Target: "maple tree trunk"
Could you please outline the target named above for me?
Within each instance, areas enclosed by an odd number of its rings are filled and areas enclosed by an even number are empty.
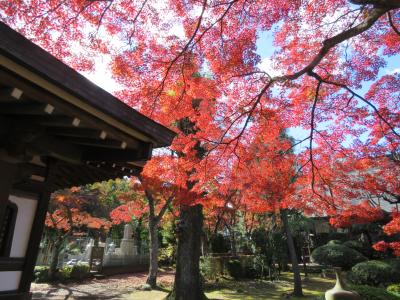
[[[232,256],[237,256],[236,241],[234,229],[231,229],[230,232],[230,238],[231,248],[231,252]]]
[[[199,265],[199,261],[201,249],[201,239],[203,223],[202,205],[197,205],[195,206],[181,208],[180,217],[180,226],[178,236],[177,262],[174,286],[173,290],[167,298],[171,300],[200,300],[207,299],[204,294],[201,279]]]
[[[49,277],[50,280],[54,280],[56,276],[55,277],[56,274],[58,262],[59,255],[61,251],[62,247],[62,241],[58,240],[53,244],[52,254],[49,269],[48,273]]]
[[[287,242],[290,258],[292,265],[294,284],[294,288],[293,295],[297,297],[303,297],[302,286],[302,282],[301,278],[299,265],[298,263],[296,251],[293,239],[288,222],[287,214],[287,210],[282,210],[281,214],[287,239]]]
[[[141,236],[142,226],[142,218],[140,218],[138,222],[138,224],[135,229],[135,236],[134,234],[135,243],[137,247],[138,254],[142,254],[142,240]]]
[[[157,222],[153,219],[155,218],[150,218],[149,221],[150,244],[150,261],[149,272],[146,283],[150,285],[153,288],[155,288],[157,283],[158,265],[158,255],[159,245],[157,227]]]

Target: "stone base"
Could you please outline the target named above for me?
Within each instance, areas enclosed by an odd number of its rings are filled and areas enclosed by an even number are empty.
[[[135,241],[132,239],[122,239],[120,246],[120,251],[121,255],[137,255],[137,246],[135,245]]]
[[[362,300],[362,298],[357,294],[353,292],[345,290],[335,290],[334,289],[327,291],[325,294],[325,299],[328,300]]]

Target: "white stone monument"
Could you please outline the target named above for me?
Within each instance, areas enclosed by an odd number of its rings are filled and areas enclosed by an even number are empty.
[[[133,255],[137,255],[137,247],[133,238],[132,239],[133,230],[131,225],[127,223],[124,227],[124,233],[123,238],[120,245],[120,250],[122,255],[133,256]]]
[[[88,262],[90,259],[91,253],[94,243],[94,242],[93,238],[90,238],[88,243],[87,244],[85,248],[85,250],[83,254],[82,261]]]

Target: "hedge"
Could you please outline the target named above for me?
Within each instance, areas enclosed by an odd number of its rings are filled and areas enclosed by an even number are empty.
[[[340,267],[346,270],[350,269],[351,267],[360,262],[367,260],[367,258],[357,251],[340,244],[331,243],[317,248],[312,252],[311,256],[314,261],[322,265],[337,267]]]
[[[397,283],[400,279],[400,270],[392,261],[374,260],[362,262],[354,266],[349,274],[349,278],[352,283],[358,284],[374,286],[386,286],[392,283]]]

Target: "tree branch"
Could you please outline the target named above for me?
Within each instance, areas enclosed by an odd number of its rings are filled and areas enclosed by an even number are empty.
[[[339,83],[324,79],[317,74],[317,73],[310,71],[309,70],[308,74],[316,79],[321,82],[339,87],[343,88],[362,101],[371,107],[379,118],[389,127],[393,134],[394,134],[398,137],[400,137],[400,135],[395,129],[381,114],[375,105],[368,100],[363,97],[355,92],[346,85],[345,84]]]
[[[392,19],[392,17],[390,11],[386,14],[388,14],[388,20],[390,25],[395,33],[400,36],[400,32],[395,25]]]

